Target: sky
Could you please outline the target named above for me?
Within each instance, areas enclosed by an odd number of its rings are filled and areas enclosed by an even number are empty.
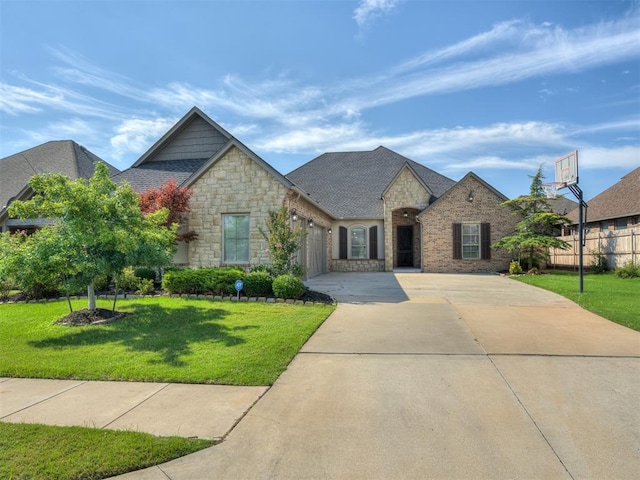
[[[539,0],[532,1],[436,0],[336,0],[170,1],[156,0],[64,1],[0,0],[0,159],[51,140],[74,140],[117,168],[127,168],[195,105],[284,175],[324,152],[371,150],[383,145],[457,181],[471,170],[509,198],[528,192],[532,176],[541,165],[548,182],[554,181],[554,160],[578,149],[580,186],[588,200],[640,165],[640,0],[625,1]]]

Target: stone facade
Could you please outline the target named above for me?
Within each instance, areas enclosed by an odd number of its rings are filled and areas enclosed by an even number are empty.
[[[331,270],[335,272],[381,272],[385,271],[385,260],[355,259],[333,259]]]
[[[191,187],[193,191],[189,221],[189,227],[199,234],[197,239],[189,243],[189,266],[193,268],[224,266],[222,252],[222,215],[227,214],[248,214],[250,218],[250,262],[239,266],[246,268],[255,265],[267,263],[269,259],[266,249],[266,241],[259,231],[259,227],[264,227],[268,212],[283,204],[288,188],[243,152],[234,146],[198,179]]]
[[[408,167],[404,167],[393,183],[387,190],[384,195],[384,233],[385,259],[395,259],[384,264],[387,271],[392,271],[396,263],[395,254],[395,239],[397,223],[394,222],[394,214],[397,222],[402,218],[401,212],[407,209],[422,211],[428,206],[431,195]],[[419,225],[414,226],[414,237],[419,230]],[[420,245],[420,241],[414,240],[414,247]]]
[[[512,214],[511,210],[500,205],[507,200],[473,174],[469,174],[418,217],[422,224],[423,236],[422,247],[424,272],[444,273],[453,272],[468,273],[493,272],[507,270],[511,256],[507,251],[491,249],[491,258],[487,260],[453,260],[453,246],[452,223],[491,223],[491,244],[495,243],[503,237],[512,233],[519,218]],[[469,201],[469,193],[473,191],[473,201]]]

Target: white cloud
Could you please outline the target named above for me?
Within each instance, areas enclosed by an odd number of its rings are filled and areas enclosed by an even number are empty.
[[[361,0],[357,8],[355,9],[353,18],[361,29],[370,23],[374,19],[387,14],[395,8],[399,0]]]
[[[615,147],[587,146],[579,150],[579,168],[592,169],[602,169],[619,167],[633,169],[640,166],[640,145],[627,145],[625,146]]]
[[[176,118],[159,118],[149,119],[134,118],[124,120],[115,129],[116,134],[111,137],[110,143],[114,150],[114,156],[119,159],[124,155],[128,153],[140,154],[149,148],[154,142],[174,125],[177,120]]]

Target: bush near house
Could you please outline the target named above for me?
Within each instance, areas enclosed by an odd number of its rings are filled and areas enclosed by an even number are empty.
[[[637,265],[633,262],[628,262],[622,267],[616,268],[614,272],[617,277],[625,279],[626,278],[636,278],[640,277],[640,265]]]
[[[142,267],[143,268],[136,268],[134,272],[135,277],[142,279],[147,279],[153,281],[155,281],[156,275],[156,271],[154,270],[155,269]]]
[[[172,294],[197,294],[230,295],[235,293],[234,282],[239,279],[244,281],[245,277],[245,273],[242,269],[233,267],[223,267],[221,268],[210,268],[190,269],[174,270],[166,271],[163,278],[162,285],[163,289]]]
[[[305,290],[305,286],[300,278],[294,275],[285,274],[275,278],[273,282],[273,290],[274,294],[277,298],[298,299],[302,296]]]
[[[252,271],[246,275],[244,283],[244,291],[248,297],[264,297],[272,295],[273,291],[272,289],[273,277],[266,271]]]

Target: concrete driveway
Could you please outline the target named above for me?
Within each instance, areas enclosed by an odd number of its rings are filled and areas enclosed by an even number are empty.
[[[556,295],[496,275],[330,274],[308,282],[312,289],[325,291],[345,301],[308,342],[283,375],[219,445],[169,463],[121,477],[144,479],[244,478],[419,479],[565,479],[636,479],[640,470],[640,334],[597,317]]]

